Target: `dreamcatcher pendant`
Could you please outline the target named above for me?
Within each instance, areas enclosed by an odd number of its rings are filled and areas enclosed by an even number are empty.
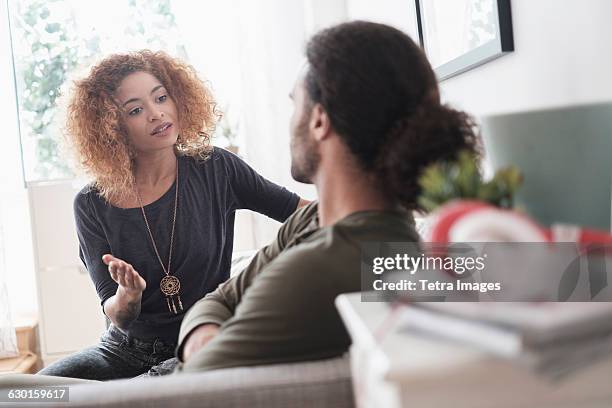
[[[170,312],[176,314],[183,310],[183,307],[179,293],[180,289],[180,282],[178,278],[174,276],[170,275],[165,275],[160,282],[160,288],[162,292],[166,297],[167,304]]]

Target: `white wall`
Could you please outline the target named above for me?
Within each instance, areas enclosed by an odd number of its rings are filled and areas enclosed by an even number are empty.
[[[515,47],[514,52],[470,71],[442,82],[441,87],[444,100],[475,115],[510,112],[612,100],[612,49],[609,44],[612,37],[612,25],[609,20],[612,15],[612,0],[512,0],[511,4]],[[415,38],[414,23],[414,2],[407,0],[381,0],[374,2],[366,0],[346,0],[349,19],[365,19],[387,23],[402,29]]]
[[[313,34],[319,30],[334,24],[347,20],[348,16],[348,7],[347,0],[303,0],[304,20],[306,40]]]
[[[416,41],[418,42],[418,33],[416,19],[415,3],[414,0],[379,0],[375,1],[367,0],[346,0],[347,14],[348,19],[353,20],[362,20],[373,21],[390,25],[404,31]]]
[[[267,177],[303,196],[314,198],[314,190],[309,186],[297,183],[290,177],[289,120],[292,110],[292,105],[288,96],[293,87],[294,81],[303,60],[303,47],[305,39],[304,9],[302,3],[279,0],[269,0],[261,2],[247,1],[243,2],[240,17],[242,58],[241,67],[249,67],[242,72],[245,123],[248,131],[247,149],[249,161]],[[275,235],[279,225],[262,217],[256,217],[255,222],[256,241],[259,246],[268,243]]]
[[[312,187],[297,183],[290,177],[289,132],[288,125],[292,107],[288,96],[303,58],[303,48],[305,41],[305,33],[309,24],[320,24],[322,20],[341,20],[346,16],[334,17],[338,12],[344,13],[344,0],[323,1],[319,0],[288,1],[278,0],[228,0],[222,4],[209,0],[201,3],[202,10],[209,10],[202,15],[193,12],[191,1],[177,0],[172,7],[181,28],[190,61],[200,72],[202,77],[209,79],[218,99],[231,104],[230,114],[238,115],[241,122],[239,137],[240,155],[263,176],[305,197],[312,199],[317,195]],[[235,246],[236,250],[265,245],[274,237],[280,224],[260,215],[244,212],[238,216],[235,231],[237,241]],[[318,2],[318,7],[311,7],[311,2]]]
[[[612,50],[610,43],[612,36],[612,0],[515,0],[511,2],[515,48],[515,52],[459,76],[450,79],[442,83],[443,98],[448,101],[476,115],[511,112],[612,100]]]

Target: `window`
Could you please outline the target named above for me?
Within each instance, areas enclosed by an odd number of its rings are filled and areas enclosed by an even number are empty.
[[[101,2],[74,0],[0,0],[2,10],[7,4],[11,25],[13,59],[8,51],[8,67],[14,59],[15,75],[9,74],[17,85],[19,120],[11,120],[10,127],[20,122],[20,129],[8,133],[16,146],[12,154],[19,165],[2,162],[7,172],[14,173],[23,166],[27,185],[48,180],[72,178],[67,154],[60,147],[64,123],[63,106],[73,79],[84,77],[92,65],[109,54],[144,49],[163,50],[192,64],[211,88],[219,107],[225,114],[213,139],[213,144],[221,146],[238,145],[242,156],[263,175],[303,195],[306,188],[311,195],[314,190],[294,182],[289,175],[288,119],[291,113],[291,105],[286,96],[293,84],[297,70],[303,60],[304,25],[303,2],[232,0],[220,2],[212,0],[105,0]],[[258,223],[268,226],[257,243],[265,243],[274,236],[276,225],[266,220]],[[11,95],[8,106],[14,110],[14,99]],[[271,155],[282,160],[268,160]]]
[[[60,95],[67,93],[72,77],[81,74],[100,58],[114,52],[121,52],[145,48],[165,50],[175,56],[185,58],[186,54],[169,0],[106,0],[102,2],[94,2],[74,0],[9,0],[9,7],[20,118],[20,130],[26,181],[44,180],[71,177],[71,171],[61,147],[62,120]]]

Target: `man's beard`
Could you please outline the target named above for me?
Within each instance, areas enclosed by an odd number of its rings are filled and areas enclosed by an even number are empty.
[[[320,160],[320,155],[314,143],[308,136],[308,127],[307,116],[306,114],[304,120],[300,121],[292,138],[291,145],[292,160],[291,167],[291,174],[294,180],[303,183],[310,184],[314,183],[312,179],[318,168]]]

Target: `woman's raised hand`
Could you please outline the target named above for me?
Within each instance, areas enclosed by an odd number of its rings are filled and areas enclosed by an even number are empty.
[[[127,292],[133,294],[140,293],[144,291],[146,287],[146,282],[130,264],[109,254],[105,254],[102,258],[103,261],[108,267],[109,272],[113,280],[119,284]]]

